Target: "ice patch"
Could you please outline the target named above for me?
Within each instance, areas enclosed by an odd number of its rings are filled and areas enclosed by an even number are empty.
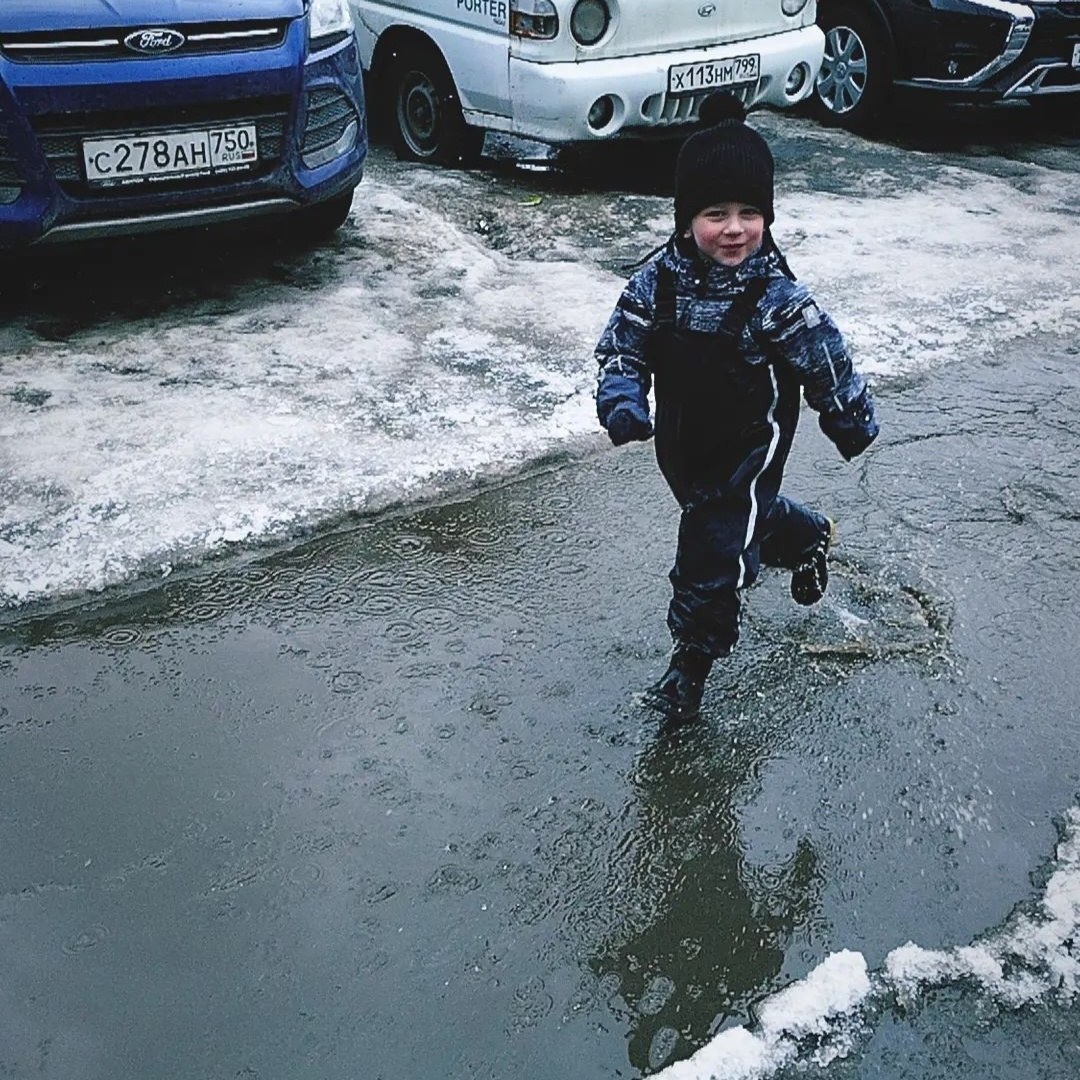
[[[592,397],[596,371],[591,351],[622,285],[616,277],[592,265],[509,258],[385,185],[370,180],[357,198],[349,225],[365,238],[347,272],[320,286],[317,299],[290,284],[251,282],[233,311],[222,315],[213,302],[146,320],[96,326],[51,343],[22,330],[0,370],[0,446],[6,465],[0,484],[0,608],[101,589],[141,576],[156,576],[157,566],[192,564],[233,544],[285,539],[348,514],[437,495],[520,467],[599,433]],[[49,390],[47,400],[31,408],[13,392],[24,384]],[[423,258],[405,242],[423,236]]]
[[[862,954],[846,950],[831,955],[802,980],[774,994],[758,1007],[758,1029],[737,1028],[725,1030],[686,1060],[672,1064],[655,1075],[658,1080],[764,1080],[790,1064],[824,1066],[855,1051],[866,1032],[865,1014],[871,1004],[886,1006],[895,1001],[909,1007],[918,1005],[929,990],[947,986],[970,986],[1002,1006],[1016,1008],[1052,998],[1071,1004],[1080,989],[1080,945],[1080,807],[1067,810],[1053,870],[1036,911],[1017,911],[1001,929],[968,946],[939,950],[924,949],[910,942],[889,952],[881,972],[870,974]]]
[[[596,253],[579,232],[549,229],[527,256],[510,256],[423,203],[433,190],[467,200],[472,179],[449,171],[415,170],[415,181],[364,179],[343,232],[346,243],[281,267],[281,277],[244,279],[225,303],[210,297],[166,307],[151,319],[106,317],[54,339],[17,318],[0,328],[0,609],[105,588],[169,565],[192,564],[232,544],[288,539],[349,514],[442,493],[600,437],[592,403],[595,374],[592,350],[622,288],[622,279],[596,265]],[[963,170],[927,166],[919,191],[897,186],[884,197],[876,180],[842,198],[821,193],[779,192],[776,232],[798,275],[841,326],[863,371],[886,376],[993,354],[1011,340],[1040,333],[1076,335],[1080,328],[1080,266],[1060,254],[1080,247],[1080,223],[1054,177],[1031,165],[1020,184]],[[640,197],[644,251],[670,230],[670,199]],[[1042,238],[1038,245],[1017,244],[1004,215],[1022,216]]]
[[[799,276],[838,323],[864,373],[890,375],[997,352],[1004,343],[1039,333],[1074,336],[1080,326],[1080,265],[1061,258],[1061,252],[1080,249],[1080,218],[1052,213],[1061,195],[1050,190],[1027,193],[1005,180],[956,169],[944,171],[932,187],[891,197],[848,198],[816,192],[778,197],[776,236]],[[1003,227],[1003,214],[1029,216],[1044,222],[1047,231],[1039,245],[1017,244],[1010,230]]]

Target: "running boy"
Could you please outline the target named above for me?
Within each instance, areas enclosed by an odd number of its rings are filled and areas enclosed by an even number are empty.
[[[682,510],[667,621],[675,643],[668,670],[645,693],[645,702],[679,722],[697,717],[706,679],[715,659],[728,655],[738,639],[739,590],[753,583],[762,563],[790,570],[792,599],[806,606],[821,600],[827,585],[827,554],[834,535],[831,520],[778,493],[800,411],[800,390],[819,417],[820,428],[848,461],[866,449],[878,433],[874,404],[866,384],[853,367],[839,329],[795,280],[772,238],[774,160],[763,137],[745,124],[745,109],[734,95],[720,91],[704,101],[699,114],[706,127],[686,140],[676,161],[673,236],[631,277],[598,343],[597,415],[615,446],[654,435],[647,396],[655,383],[655,445],[658,464]]]

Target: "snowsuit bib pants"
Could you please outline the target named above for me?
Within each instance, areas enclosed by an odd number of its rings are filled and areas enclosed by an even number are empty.
[[[717,332],[685,330],[677,325],[674,274],[662,267],[656,293],[657,334],[653,362],[655,393],[655,447],[659,467],[681,508],[676,558],[670,576],[673,592],[666,621],[674,637],[713,657],[727,656],[739,637],[739,590],[754,582],[762,563],[794,570],[828,534],[829,520],[778,493],[798,420],[801,390],[796,374],[780,362],[749,362],[740,347],[741,337],[765,290],[765,278],[753,279],[733,302]]]

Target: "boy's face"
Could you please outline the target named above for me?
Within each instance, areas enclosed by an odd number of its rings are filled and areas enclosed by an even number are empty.
[[[728,267],[737,266],[761,247],[765,227],[764,216],[760,210],[747,204],[738,202],[725,202],[706,207],[692,219],[688,232],[702,254]]]

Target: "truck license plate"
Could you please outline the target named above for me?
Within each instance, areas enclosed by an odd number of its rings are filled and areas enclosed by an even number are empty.
[[[714,60],[671,66],[668,72],[668,94],[684,94],[756,81],[760,73],[760,54],[751,54],[720,60]]]
[[[83,140],[82,147],[87,183],[99,187],[167,179],[180,179],[249,169],[258,161],[257,133],[254,123],[228,127],[178,132],[145,133]]]

